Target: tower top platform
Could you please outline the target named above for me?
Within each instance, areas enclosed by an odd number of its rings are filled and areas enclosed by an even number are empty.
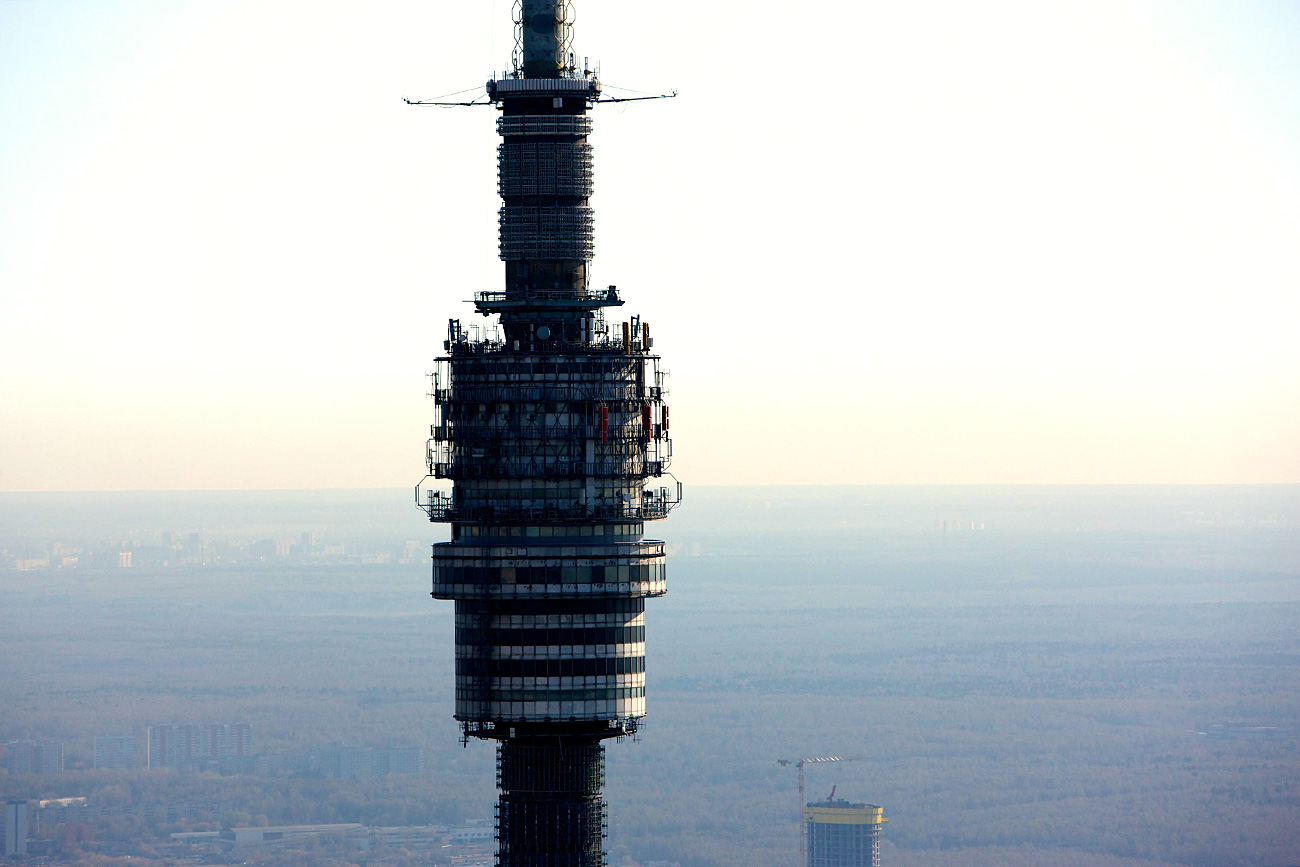
[[[580,77],[546,78],[510,77],[488,80],[486,87],[488,97],[494,101],[499,101],[513,97],[580,96],[594,101],[600,96],[601,90],[599,80],[593,75]]]

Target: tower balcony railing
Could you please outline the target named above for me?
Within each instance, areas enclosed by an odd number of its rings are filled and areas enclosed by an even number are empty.
[[[506,290],[488,290],[476,292],[473,300],[476,305],[495,309],[509,307],[546,306],[573,306],[592,307],[617,306],[624,304],[615,286],[604,289],[561,290],[526,287]]]
[[[497,133],[502,136],[588,136],[592,130],[592,117],[578,115],[508,115],[497,118]]]
[[[487,93],[490,99],[496,101],[513,96],[581,96],[589,100],[596,100],[600,94],[600,83],[595,77],[579,76],[551,78],[497,78],[487,82]]]
[[[667,388],[653,386],[646,388],[636,382],[617,382],[603,381],[591,383],[539,382],[529,379],[517,382],[473,384],[460,381],[455,388],[435,388],[428,393],[437,404],[447,407],[506,403],[515,404],[569,404],[604,403],[612,409],[633,410],[646,403],[660,403],[669,392]]]
[[[657,370],[658,356],[651,353],[653,342],[646,327],[631,327],[629,322],[622,322],[621,332],[609,333],[609,329],[602,328],[577,340],[570,340],[559,337],[504,340],[495,329],[485,335],[474,329],[461,329],[458,322],[452,321],[448,338],[442,344],[449,355],[436,361],[454,363],[460,358],[467,356],[508,355],[536,356],[539,363],[553,363],[557,360],[549,357],[559,355],[581,356],[585,355],[600,356],[618,354],[655,361]],[[490,291],[475,294],[487,295]]]
[[[655,520],[665,518],[682,500],[682,485],[677,483],[675,490],[665,487],[644,491],[640,500],[630,499],[620,503],[589,505],[537,505],[535,501],[496,500],[490,504],[481,502],[457,502],[454,492],[416,487],[417,504],[433,522],[524,523],[579,523],[624,520]]]
[[[655,424],[649,432],[636,421],[630,419],[622,423],[614,423],[602,432],[598,424],[590,422],[544,424],[540,421],[524,421],[493,424],[451,421],[431,426],[431,440],[441,443],[460,443],[470,447],[477,443],[496,443],[514,441],[527,441],[529,448],[550,444],[561,445],[594,439],[603,444],[626,445],[668,439],[660,424]]]
[[[649,354],[649,348],[636,341],[628,348],[621,337],[597,335],[583,340],[571,341],[554,338],[547,340],[535,340],[530,343],[521,340],[509,342],[496,339],[445,341],[444,348],[449,352],[448,360],[466,356],[517,355],[603,355],[614,354],[658,358]]]
[[[491,355],[506,351],[506,342],[502,339],[490,338],[471,339],[467,338],[454,341],[444,341],[444,348],[454,357],[462,356]]]
[[[535,459],[512,459],[455,458],[443,461],[429,461],[429,474],[436,478],[457,480],[474,479],[608,478],[619,479],[641,479],[663,475],[669,465],[669,460],[648,460],[635,458],[598,461],[574,461]]]

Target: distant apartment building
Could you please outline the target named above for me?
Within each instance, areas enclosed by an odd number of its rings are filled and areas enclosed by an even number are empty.
[[[184,763],[195,759],[197,752],[197,726],[189,725],[152,725],[147,727],[146,758],[147,767],[152,770],[168,767],[177,767]]]
[[[380,776],[391,774],[420,776],[423,771],[423,764],[422,749],[410,747],[399,747],[376,750],[375,762],[376,770]]]
[[[205,724],[153,725],[148,727],[147,764],[150,769],[167,768],[196,767],[237,757],[250,757],[252,753],[251,726],[246,723],[229,724]]]
[[[239,756],[237,757],[251,756],[251,725],[244,723],[236,724],[209,724],[202,726],[200,750],[202,758],[216,759]]]
[[[0,850],[6,858],[26,855],[28,851],[27,847],[28,831],[28,806],[26,802],[12,800],[5,802],[3,820],[0,824],[0,830],[3,834],[3,839],[0,843]]]
[[[63,568],[77,565],[80,560],[80,556],[84,553],[84,549],[78,546],[71,546],[58,541],[52,543],[50,558],[50,565],[59,568]]]
[[[188,541],[183,547],[184,560],[193,564],[206,564],[213,558],[214,550],[213,543],[204,540],[199,532],[189,534]]]
[[[338,751],[338,757],[339,766],[338,777],[345,780],[358,779],[369,779],[377,776],[375,764],[375,749],[367,747],[341,747]]]
[[[93,820],[87,797],[68,797],[70,798],[46,799],[36,802],[35,809],[29,812],[28,827],[39,837],[50,837],[58,826],[65,825],[87,824]]]
[[[312,769],[311,754],[263,754],[256,756],[252,766],[252,773],[264,776],[277,776],[286,774],[307,772]]]
[[[375,747],[354,747],[335,743],[327,746],[313,754],[311,766],[313,770],[325,776],[343,779],[374,779],[392,774],[405,775],[420,775],[423,770],[422,749],[411,747],[379,748]]]
[[[94,736],[94,769],[116,770],[136,768],[138,762],[136,737],[132,732],[123,734],[110,734]]]
[[[253,543],[248,548],[248,553],[252,556],[264,559],[269,559],[275,557],[285,557],[294,553],[295,547],[294,539],[264,539]]]
[[[62,773],[64,769],[64,753],[62,743],[50,742],[13,741],[6,744],[6,767],[10,774],[42,774],[46,775]]]

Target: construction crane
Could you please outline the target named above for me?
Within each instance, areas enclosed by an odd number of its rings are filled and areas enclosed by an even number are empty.
[[[870,755],[814,757],[791,760],[782,759],[776,761],[780,766],[796,766],[798,779],[799,837],[799,852],[794,867],[802,867],[806,848],[806,827],[803,817],[805,790],[805,777],[804,768],[805,764],[814,763],[845,762],[870,758]]]

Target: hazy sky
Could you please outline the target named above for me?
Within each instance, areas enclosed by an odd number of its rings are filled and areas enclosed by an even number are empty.
[[[597,282],[616,284],[648,322],[671,372],[677,476],[689,483],[1168,482],[1300,482],[1300,3],[733,3],[647,4],[577,0],[577,44],[612,86],[680,90],[680,99],[597,109]],[[0,490],[376,487],[416,483],[432,408],[423,379],[451,317],[475,318],[464,298],[501,282],[496,256],[494,110],[408,107],[400,100],[478,87],[510,55],[510,3],[0,1]]]

